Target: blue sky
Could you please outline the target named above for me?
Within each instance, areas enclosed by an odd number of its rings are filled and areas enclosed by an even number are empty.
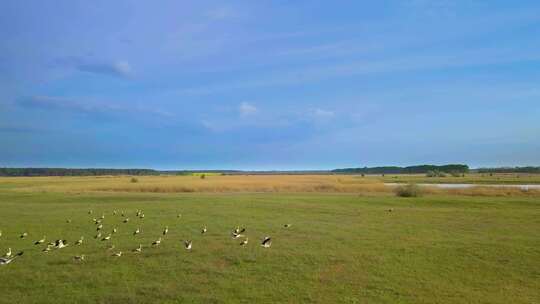
[[[540,165],[540,1],[454,1],[450,0],[356,1],[95,1],[1,1],[0,10],[0,166],[111,167],[139,167],[165,169],[326,169],[358,166],[463,163],[473,166]]]

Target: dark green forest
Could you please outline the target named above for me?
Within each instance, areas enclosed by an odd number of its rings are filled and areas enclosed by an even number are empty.
[[[450,164],[448,165],[443,165],[439,166],[435,165],[420,165],[404,167],[394,166],[371,167],[355,168],[351,168],[337,169],[331,171],[335,173],[350,174],[424,174],[433,171],[463,173],[469,173],[469,166],[462,164]]]

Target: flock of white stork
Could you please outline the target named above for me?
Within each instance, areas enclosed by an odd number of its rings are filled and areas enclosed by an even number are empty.
[[[92,221],[96,228],[96,234],[93,238],[105,242],[111,240],[114,234],[118,232],[117,227],[113,228],[111,232],[106,235],[102,235],[105,213],[98,218],[93,218]],[[68,240],[58,239],[47,244],[41,251],[47,253],[53,250],[58,250],[69,246]],[[241,228],[237,226],[230,234],[232,239],[242,239],[239,246],[246,246],[249,240],[245,233],[247,228]],[[9,247],[7,251],[0,259],[0,266],[9,264],[23,255],[24,251],[19,251],[15,255]],[[151,248],[160,246],[163,237],[167,235],[169,231],[168,225],[163,230],[162,235],[150,244]],[[270,248],[272,243],[272,238],[269,236],[265,236],[259,245],[264,248]],[[122,251],[114,251],[115,245],[108,245],[107,250],[112,252],[111,257],[122,257]],[[183,240],[183,245],[186,250],[191,251],[192,247],[192,240]],[[83,262],[85,259],[85,254],[73,256],[73,260],[77,262]],[[124,212],[120,212],[121,220],[122,223],[128,223],[130,219]],[[140,254],[143,249],[143,245],[139,243],[139,246],[130,251],[135,254]],[[135,214],[138,219],[143,219],[145,216],[142,210],[137,210]],[[34,242],[34,245],[43,245],[46,241],[46,236]],[[74,246],[81,246],[84,242],[84,236],[81,236],[74,244]],[[28,233],[24,232],[18,236],[21,240],[28,238]],[[201,228],[201,234],[206,234],[208,230],[206,225]],[[133,232],[134,237],[142,232],[140,228],[137,228]],[[283,228],[290,228],[292,224],[284,224]],[[117,216],[118,212],[114,209],[113,216]],[[90,210],[87,214],[92,215],[94,211]],[[0,229],[0,240],[2,237],[2,232]],[[176,216],[181,219],[181,213]],[[66,222],[70,223],[72,222],[69,218]]]

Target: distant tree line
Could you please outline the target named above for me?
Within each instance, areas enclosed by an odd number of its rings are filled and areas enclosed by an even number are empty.
[[[450,164],[448,165],[443,165],[439,166],[435,165],[420,165],[404,167],[394,166],[371,167],[355,168],[350,168],[338,169],[332,170],[333,173],[354,174],[425,174],[429,172],[441,172],[468,173],[470,168],[466,165],[460,164]]]
[[[110,175],[157,175],[161,173],[157,170],[147,169],[115,169],[93,168],[80,169],[60,168],[0,168],[0,176],[87,176]]]
[[[479,173],[540,173],[540,167],[526,166],[528,167],[511,167],[489,168],[481,168],[477,169],[478,174]]]

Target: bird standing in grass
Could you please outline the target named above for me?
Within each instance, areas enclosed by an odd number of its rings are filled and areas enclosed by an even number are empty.
[[[128,223],[129,222],[129,218],[125,218],[127,219],[124,219],[123,223]]]
[[[139,244],[139,247],[134,249],[133,250],[134,253],[141,253],[142,251],[142,244]]]
[[[118,232],[118,230],[115,226],[115,229],[114,227],[112,232],[113,234]]]
[[[247,245],[248,243],[248,238],[247,238],[241,242],[240,245],[243,246]]]
[[[23,254],[22,250],[21,252],[17,253],[18,254],[11,258],[0,258],[0,265],[6,265],[10,263],[18,257],[22,256]]]
[[[102,230],[103,226],[104,225],[100,224],[98,225],[96,230],[98,231]]]
[[[113,253],[112,256],[115,257],[121,257],[122,255],[122,251],[118,251],[120,252]]]
[[[111,234],[108,235],[101,240],[103,241],[109,241],[111,238]]]
[[[0,229],[0,238],[2,235],[2,231]]]
[[[52,245],[48,244],[42,251],[42,252],[47,253],[51,251],[52,247]]]
[[[191,250],[192,248],[192,241],[190,240],[186,240],[185,242],[184,240],[184,245],[186,250]]]
[[[82,235],[79,240],[76,241],[75,245],[79,246],[82,245],[83,241],[84,241],[84,237]]]
[[[71,219],[67,219],[66,222],[66,223],[70,223],[73,221]]]
[[[134,231],[133,235],[136,235],[140,233],[140,228],[138,228]]]
[[[44,243],[46,238],[45,235],[43,238],[35,242],[34,245],[38,245]]]
[[[168,226],[166,226],[163,231],[163,234],[164,236],[168,234],[169,228],[168,230]]]
[[[201,233],[204,234],[207,232],[207,226],[206,225],[202,228]]]
[[[22,239],[28,236],[28,234],[29,233],[25,232],[21,234],[20,237]]]
[[[290,228],[292,225],[293,224],[286,224],[282,227],[286,228]]]
[[[74,261],[79,262],[81,262],[85,260],[85,256],[84,254],[82,255],[75,256],[73,257]]]
[[[8,250],[5,254],[4,257],[6,258],[10,258],[12,256],[12,252],[11,248],[8,248]]]
[[[112,244],[106,249],[109,251],[113,250],[115,247],[115,246],[116,245]]]
[[[162,238],[160,236],[160,238],[152,243],[152,246],[156,247],[160,245],[161,243]]]
[[[272,242],[271,238],[268,236],[266,236],[261,243],[261,246],[265,248],[269,248],[271,246]]]
[[[56,240],[55,245],[55,246],[57,249],[61,249],[67,247],[68,245],[66,240],[64,240],[58,239],[60,240]]]
[[[233,231],[231,235],[233,239],[236,239],[245,236],[239,233],[237,233]]]
[[[98,232],[94,238],[96,239],[101,238],[102,235],[101,232]]]

